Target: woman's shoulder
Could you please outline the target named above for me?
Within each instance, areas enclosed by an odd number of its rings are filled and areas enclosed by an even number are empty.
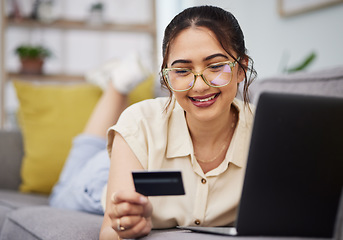
[[[250,103],[246,103],[243,101],[237,98],[235,98],[233,104],[235,105],[239,112],[239,115],[240,119],[247,123],[249,125],[251,125],[252,124],[254,119],[255,107],[254,105]]]
[[[169,99],[168,97],[156,97],[158,98],[148,99],[144,100],[131,105],[129,108],[136,109],[157,109],[155,108],[162,109],[162,111],[165,107]]]
[[[139,116],[140,115],[151,116],[149,115],[161,114],[163,113],[170,98],[166,97],[159,97],[157,98],[144,100],[136,103],[128,107],[124,112],[135,115]]]
[[[166,121],[169,115],[168,112],[170,112],[166,109],[169,99],[168,97],[159,97],[157,98],[144,100],[133,104],[124,110],[120,117],[118,122],[122,124],[126,124],[134,122],[141,122],[141,121],[145,122],[150,121],[151,123],[157,121]],[[173,106],[173,103],[169,104]]]

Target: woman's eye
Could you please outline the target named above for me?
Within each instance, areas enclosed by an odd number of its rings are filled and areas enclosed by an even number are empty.
[[[189,74],[189,71],[184,69],[179,69],[181,70],[175,70],[175,73],[178,75],[185,76]]]
[[[224,68],[224,66],[227,64],[219,64],[217,65],[211,65],[207,68],[210,69],[212,71],[219,71]]]

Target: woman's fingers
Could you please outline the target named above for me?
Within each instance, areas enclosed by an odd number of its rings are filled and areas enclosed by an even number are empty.
[[[126,231],[132,228],[139,223],[142,219],[142,217],[140,216],[127,216],[125,217],[112,219],[112,228],[118,232],[125,231]]]
[[[126,229],[130,229],[132,228],[139,223],[142,219],[142,217],[140,216],[125,216],[120,218],[120,225]]]
[[[136,192],[132,191],[119,191],[111,196],[111,200],[112,204],[108,211],[108,214],[112,222],[112,227],[117,233],[121,238],[134,238],[141,237],[148,234],[151,230],[151,225],[152,205],[148,199],[148,198]]]
[[[132,191],[118,191],[111,196],[112,206],[113,206],[110,210],[110,216],[115,217],[120,217],[128,215],[141,215],[146,217],[150,217],[152,213],[152,206],[148,198],[136,192]]]
[[[141,205],[131,203],[127,202],[122,202],[113,205],[113,217],[118,218],[125,216],[134,215],[144,215],[144,207]]]
[[[147,203],[148,201],[147,197],[143,196],[143,195],[133,191],[120,191],[113,193],[111,197],[112,202],[115,204],[122,202],[129,202],[135,204],[139,204],[143,205]]]
[[[117,231],[117,234],[122,238],[136,238],[144,236],[149,234],[151,230],[151,222],[150,218],[139,217],[139,218],[134,217],[134,219],[130,219],[130,221],[128,218],[124,221],[127,221],[128,220],[132,223],[131,221],[135,221],[137,223],[133,225],[129,225],[131,226],[127,228],[122,225],[124,225],[127,223],[122,223],[122,221],[120,219],[121,225],[121,226],[125,228],[125,230]]]

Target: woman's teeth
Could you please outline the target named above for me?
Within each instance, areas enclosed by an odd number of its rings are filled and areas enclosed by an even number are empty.
[[[217,96],[215,95],[212,96],[204,99],[195,99],[193,98],[194,101],[201,102],[205,102],[213,99]]]

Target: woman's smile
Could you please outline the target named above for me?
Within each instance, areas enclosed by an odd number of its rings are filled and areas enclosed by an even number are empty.
[[[185,110],[187,121],[194,119],[200,120],[200,123],[204,123],[208,124],[209,121],[221,121],[228,120],[228,116],[231,104],[236,95],[238,79],[237,68],[232,68],[232,78],[230,83],[224,86],[217,88],[208,85],[204,80],[206,76],[200,76],[199,73],[203,73],[204,69],[213,64],[228,61],[234,61],[227,53],[217,39],[212,31],[205,27],[192,27],[184,30],[176,36],[170,48],[167,65],[168,67],[183,68],[190,69],[198,74],[193,76],[197,77],[192,88],[187,91],[181,92],[176,91],[173,93],[180,106]],[[210,81],[212,76],[208,75]]]
[[[209,94],[203,96],[199,96],[189,97],[189,98],[193,104],[197,107],[208,107],[215,103],[217,99],[217,98],[220,94],[220,91],[219,93]]]

